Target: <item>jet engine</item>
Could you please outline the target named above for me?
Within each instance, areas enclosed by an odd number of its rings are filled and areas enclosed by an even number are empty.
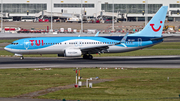
[[[67,57],[80,57],[82,53],[80,49],[66,49],[64,52],[64,56]]]

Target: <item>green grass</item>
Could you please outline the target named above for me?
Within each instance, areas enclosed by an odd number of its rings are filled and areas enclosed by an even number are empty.
[[[94,54],[93,56],[96,57],[112,56],[149,56],[153,55],[151,56],[158,55],[180,55],[180,42],[163,42],[165,43],[161,43],[149,48],[146,48],[142,50],[138,50],[129,52],[121,53],[107,53],[99,55]],[[0,50],[0,55],[9,55],[13,56],[14,54],[11,53],[4,50]],[[58,56],[55,54],[43,54],[42,57],[56,57]],[[39,54],[37,55],[23,55],[26,57],[41,57]]]
[[[0,50],[0,55],[9,55],[13,56],[14,54],[4,50]]]
[[[73,84],[74,82],[74,73],[73,69],[61,69],[45,70],[35,71],[32,69],[0,69],[0,80],[1,84],[0,89],[0,97],[11,97],[27,93],[35,91],[52,87],[59,86],[63,86],[69,84]]]
[[[163,42],[161,43],[156,45],[152,47],[146,49],[180,49],[180,42]]]
[[[105,78],[110,79],[108,78],[114,79],[114,81],[97,84],[94,84],[92,89],[85,88],[83,87],[78,89],[74,88],[59,91],[45,95],[39,97],[39,98],[50,99],[57,99],[86,100],[107,100],[109,99],[113,100],[120,99],[140,99],[145,100],[147,97],[150,100],[154,101],[154,99],[160,98],[173,97],[177,97],[180,93],[180,88],[179,81],[180,83],[179,69],[136,69],[118,70],[110,69],[108,70],[88,69],[88,73],[87,71],[86,73],[84,69],[83,70],[81,74],[86,77],[97,76],[101,78]],[[167,81],[167,77],[171,77],[169,81]]]
[[[1,38],[0,43],[11,43],[16,40],[19,40],[17,39],[2,39]]]
[[[180,79],[179,72],[180,74],[180,69],[152,69],[148,68],[144,69],[131,69],[119,70],[112,69],[104,70],[96,68],[83,68],[81,71],[81,75],[83,78],[96,77],[98,76],[102,79],[111,79],[115,81],[103,82],[105,83],[93,84],[93,89],[83,87],[81,88],[74,88],[62,90],[54,92],[42,96],[36,97],[43,99],[55,99],[78,100],[106,100],[111,99],[109,100],[116,99],[133,99],[146,100],[148,97],[148,101],[152,101],[156,100],[160,101],[169,100],[167,99],[158,99],[161,98],[174,97],[178,97],[180,93],[180,84],[179,86]],[[67,69],[54,69],[47,71],[45,70],[35,71],[32,69],[0,69],[0,80],[1,84],[0,89],[0,97],[12,97],[27,93],[44,89],[58,86],[62,86],[75,83],[75,73],[71,67]],[[167,81],[167,77],[171,78]]]

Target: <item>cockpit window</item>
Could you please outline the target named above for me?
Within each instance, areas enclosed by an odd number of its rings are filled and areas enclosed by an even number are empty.
[[[10,43],[13,45],[18,45],[18,43]]]

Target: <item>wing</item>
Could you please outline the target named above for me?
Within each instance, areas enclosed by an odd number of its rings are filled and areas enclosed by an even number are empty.
[[[81,50],[84,54],[84,52],[87,53],[87,52],[92,54],[93,53],[97,53],[101,52],[101,53],[109,50],[106,49],[109,49],[109,46],[114,46],[112,45],[100,45],[98,46],[87,47],[81,48]]]
[[[108,52],[109,46],[114,46],[120,44],[121,44],[125,47],[127,47],[125,44],[127,37],[129,33],[127,33],[122,39],[120,42],[112,44],[107,44],[96,46],[86,47],[80,48],[83,53],[92,53],[90,54],[95,53],[99,53]]]

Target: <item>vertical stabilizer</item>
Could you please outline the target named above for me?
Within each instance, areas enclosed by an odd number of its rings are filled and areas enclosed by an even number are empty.
[[[166,16],[168,8],[168,6],[162,6],[154,16],[144,28],[143,30],[137,33],[130,35],[131,36],[140,36],[144,37],[142,36],[149,37],[161,37],[163,29]]]

